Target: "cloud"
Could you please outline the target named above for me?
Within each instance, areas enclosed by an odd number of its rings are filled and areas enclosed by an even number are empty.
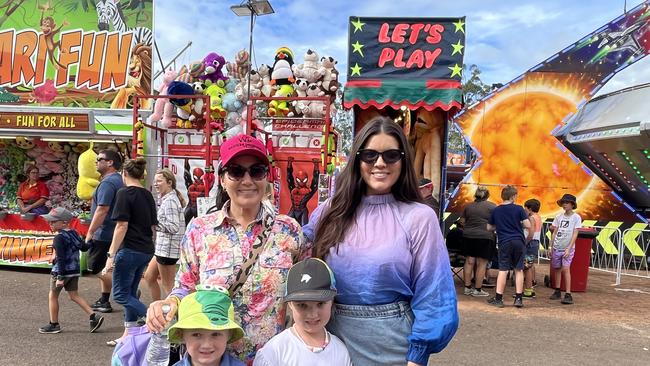
[[[397,1],[391,0],[355,1],[333,0],[321,4],[311,0],[270,0],[275,11],[272,15],[257,17],[254,30],[254,63],[272,64],[275,49],[286,44],[295,52],[297,62],[302,61],[302,55],[310,48],[322,54],[337,58],[342,80],[347,74],[348,29],[350,16],[388,16],[392,17],[445,16],[466,16],[467,33],[465,63],[479,65],[485,84],[506,83],[621,14],[624,9],[608,0],[598,0],[587,2],[570,2],[559,0],[523,4],[517,0],[483,3],[466,0],[435,2],[424,0]],[[156,1],[156,41],[165,60],[169,60],[189,41],[193,42],[191,50],[181,58],[185,62],[200,59],[210,52],[217,52],[231,60],[239,49],[249,49],[249,18],[235,16],[229,8],[239,1],[194,0],[184,3],[182,10],[173,1]],[[606,87],[628,86],[638,82],[650,81],[650,61],[642,60],[613,78]],[[642,0],[628,1],[628,10],[639,4]],[[153,68],[160,68],[157,61]]]

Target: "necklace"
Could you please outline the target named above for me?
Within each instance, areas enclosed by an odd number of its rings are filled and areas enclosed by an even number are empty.
[[[329,332],[325,329],[323,329],[325,333],[325,340],[323,344],[319,347],[310,346],[310,345],[306,343],[299,333],[299,331],[294,327],[296,326],[292,326],[292,331],[309,350],[314,353],[319,353],[325,350],[325,349],[328,345],[330,341],[330,336]]]

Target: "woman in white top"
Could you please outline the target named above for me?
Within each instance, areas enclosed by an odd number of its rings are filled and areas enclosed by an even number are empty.
[[[158,223],[156,237],[155,256],[149,264],[144,279],[151,292],[151,296],[154,301],[161,299],[160,287],[158,283],[158,277],[160,276],[164,296],[168,295],[173,287],[176,271],[176,264],[180,256],[180,245],[185,229],[185,223],[183,213],[183,208],[186,202],[176,187],[176,178],[169,169],[162,169],[155,174],[154,181],[154,187],[159,192],[160,205],[158,211]]]

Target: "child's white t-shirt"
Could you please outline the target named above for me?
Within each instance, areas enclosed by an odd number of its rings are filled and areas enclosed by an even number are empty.
[[[563,212],[556,216],[552,224],[556,228],[557,232],[554,243],[553,244],[553,248],[557,250],[564,250],[570,245],[573,233],[575,229],[580,229],[582,224],[581,217],[575,212],[568,216]]]
[[[257,351],[255,359],[253,363],[254,366],[296,366],[300,365],[319,366],[352,366],[346,346],[338,337],[330,334],[330,341],[323,351],[316,353],[311,351],[289,328],[275,336],[264,345],[261,349]]]

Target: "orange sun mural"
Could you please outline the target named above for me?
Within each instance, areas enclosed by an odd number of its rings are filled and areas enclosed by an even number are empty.
[[[616,204],[612,207],[612,196],[608,194],[609,189],[599,178],[589,172],[576,158],[571,156],[551,133],[566,116],[576,111],[576,107],[586,96],[586,91],[593,89],[593,80],[586,75],[551,73],[528,73],[525,77],[463,114],[456,120],[480,155],[476,167],[462,186],[450,208],[451,211],[459,211],[464,205],[473,200],[473,194],[478,184],[486,185],[490,190],[492,199],[499,203],[502,186],[510,183],[518,188],[518,200],[520,204],[530,198],[537,198],[542,204],[540,214],[546,217],[559,213],[557,199],[565,193],[575,194],[578,198],[581,213],[586,217],[595,219],[613,215],[629,215],[628,211],[621,213]]]

